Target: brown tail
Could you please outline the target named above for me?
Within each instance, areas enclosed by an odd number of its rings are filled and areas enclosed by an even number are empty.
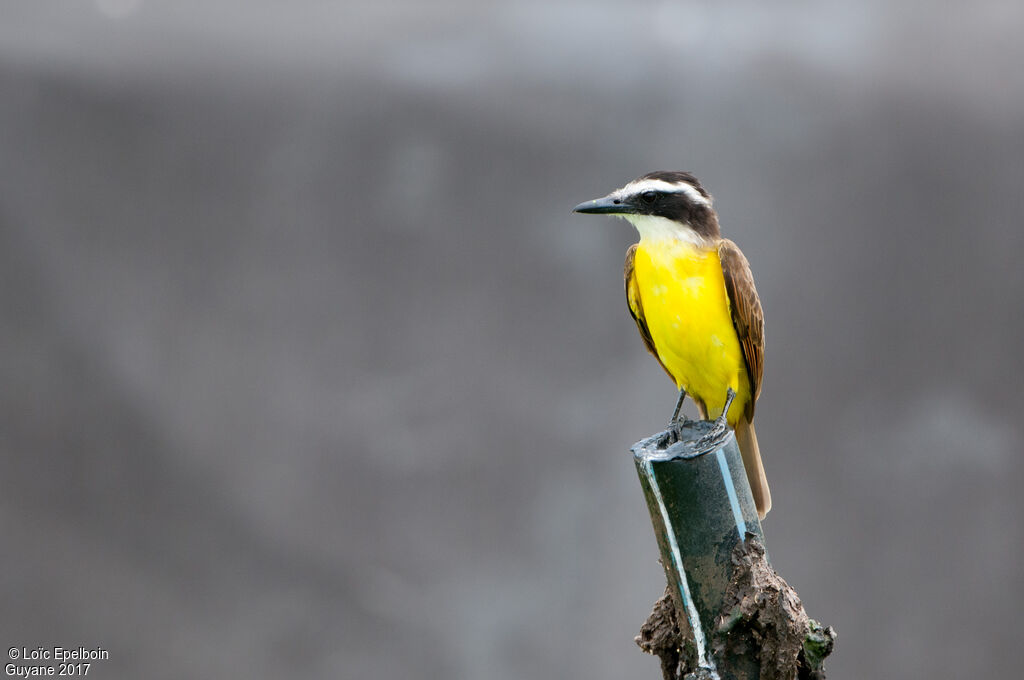
[[[760,519],[764,519],[772,506],[771,497],[764,469],[762,463],[753,423],[741,417],[735,428],[736,438],[742,457],[755,504]]]

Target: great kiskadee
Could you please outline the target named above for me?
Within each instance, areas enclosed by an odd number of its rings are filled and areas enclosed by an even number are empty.
[[[646,174],[605,197],[579,204],[574,212],[621,216],[633,224],[641,239],[627,250],[623,278],[628,306],[647,349],[654,355],[680,391],[672,421],[676,422],[684,397],[690,395],[704,419],[716,419],[734,428],[758,514],[763,519],[772,504],[753,424],[755,405],[761,387],[764,342],[763,314],[747,259],[733,241],[722,238],[710,195],[690,172],[659,172]]]

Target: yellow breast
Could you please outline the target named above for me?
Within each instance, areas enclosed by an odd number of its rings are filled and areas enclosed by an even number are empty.
[[[709,418],[721,415],[729,386],[738,394],[727,417],[730,424],[735,424],[750,398],[750,386],[742,350],[734,327],[720,259],[716,248],[700,248],[681,240],[650,240],[642,239],[637,248],[634,261],[635,275],[643,311],[657,354],[679,387],[706,404]]]

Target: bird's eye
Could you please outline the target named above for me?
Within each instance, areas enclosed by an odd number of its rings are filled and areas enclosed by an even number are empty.
[[[654,202],[657,197],[657,193],[654,191],[646,191],[641,194],[642,201],[649,204]]]

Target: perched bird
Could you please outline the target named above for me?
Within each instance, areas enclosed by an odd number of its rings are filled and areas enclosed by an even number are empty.
[[[691,173],[658,171],[645,175],[604,197],[577,205],[574,212],[613,215],[625,218],[638,230],[640,238],[626,253],[624,280],[628,306],[646,347],[681,390],[671,422],[676,423],[685,396],[690,395],[703,419],[716,419],[734,429],[757,510],[762,520],[771,507],[771,499],[753,424],[755,405],[761,386],[764,347],[763,314],[747,259],[733,241],[722,238],[711,196]]]

